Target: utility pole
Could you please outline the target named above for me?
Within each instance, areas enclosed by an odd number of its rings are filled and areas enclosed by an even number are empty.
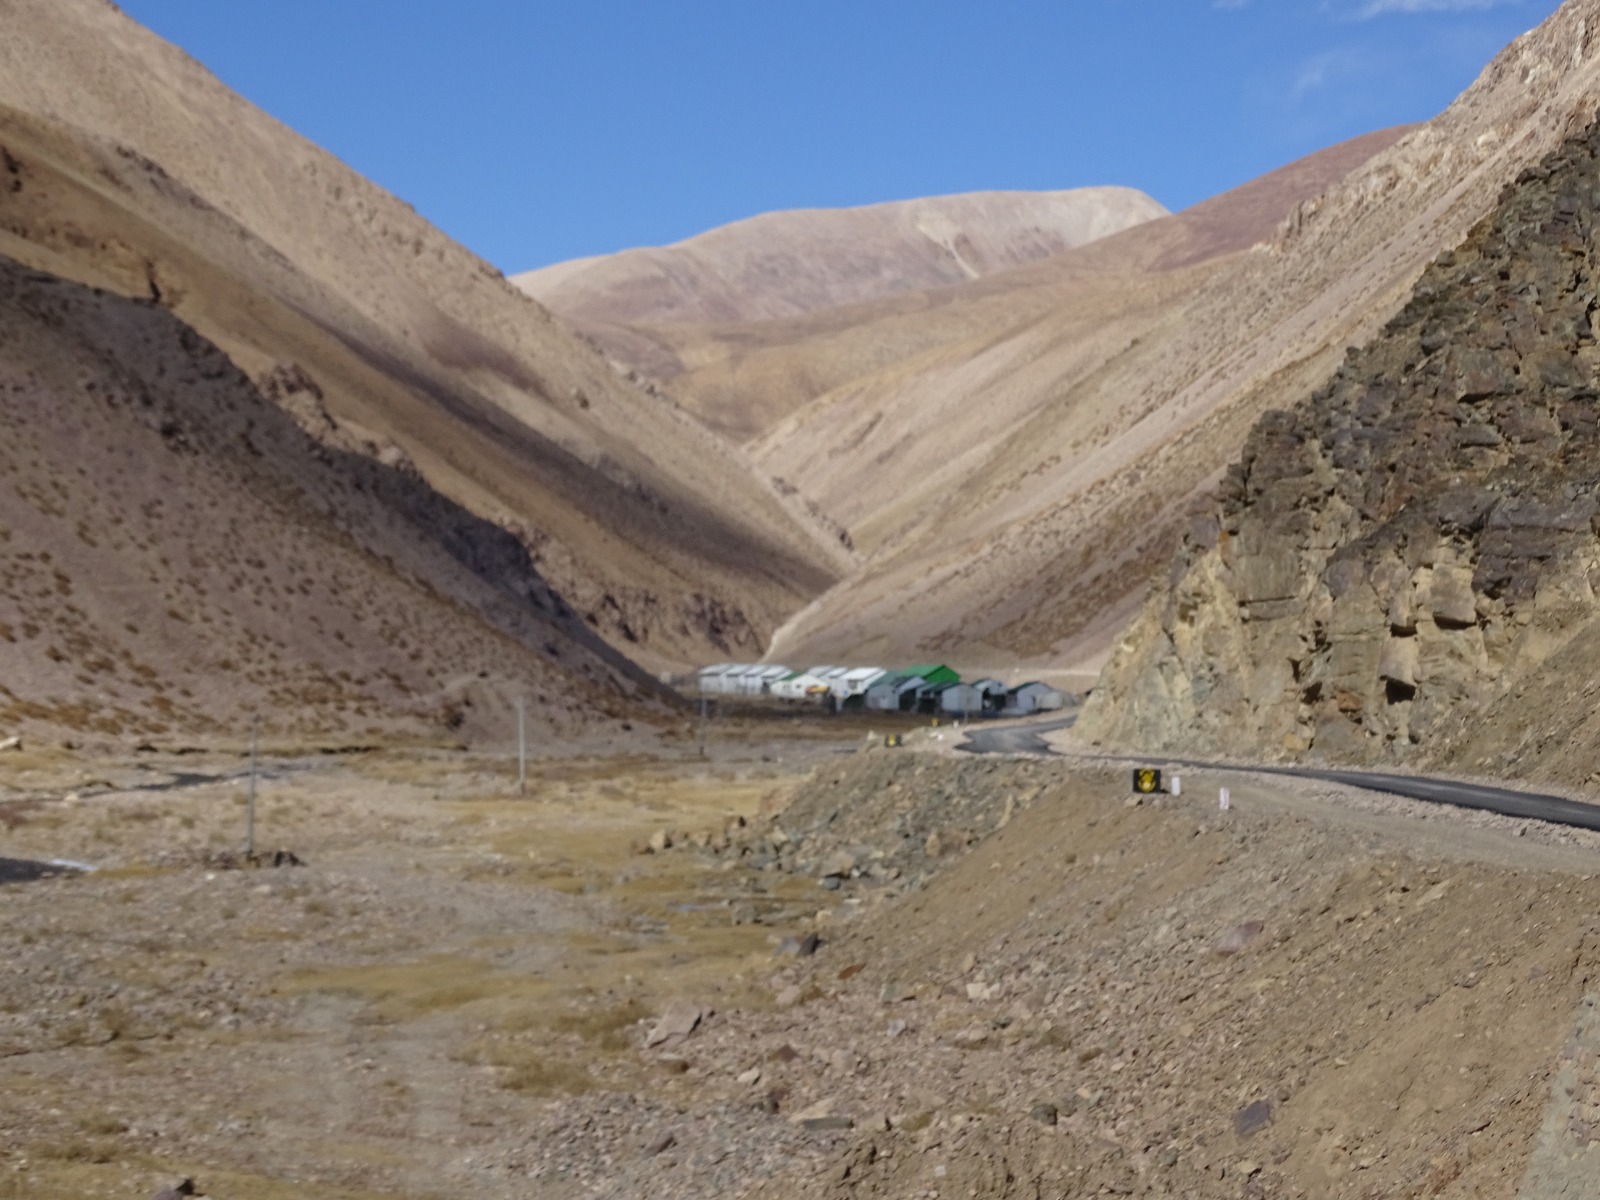
[[[518,789],[521,796],[526,796],[527,768],[526,713],[526,699],[520,695],[516,701],[518,728]]]
[[[247,824],[245,848],[245,855],[247,859],[253,858],[255,853],[255,831],[259,750],[260,714],[255,713],[252,720],[250,771],[247,806]]]

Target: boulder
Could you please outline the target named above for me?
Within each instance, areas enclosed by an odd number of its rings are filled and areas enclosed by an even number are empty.
[[[1224,932],[1213,942],[1212,949],[1215,954],[1226,957],[1235,955],[1241,952],[1264,931],[1264,923],[1258,920],[1248,920],[1232,927]]]
[[[651,1048],[664,1044],[680,1042],[686,1039],[699,1027],[707,1013],[700,1005],[689,1001],[680,999],[672,1001],[660,1016],[646,1039],[646,1047]]]

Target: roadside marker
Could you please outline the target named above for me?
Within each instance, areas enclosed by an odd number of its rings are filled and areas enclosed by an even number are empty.
[[[1175,775],[1170,778],[1169,794],[1175,797],[1181,795],[1181,777]]]
[[[245,847],[245,859],[253,859],[255,852],[255,836],[259,741],[261,722],[260,713],[256,712],[252,719],[249,784],[247,804],[247,817]]]
[[[524,697],[518,696],[515,703],[517,718],[518,746],[518,791],[520,796],[525,796],[527,789],[527,747],[526,724],[526,701]]]
[[[1230,808],[1230,794],[1228,788],[1224,787],[1219,789],[1219,808],[1223,811],[1228,811]]]

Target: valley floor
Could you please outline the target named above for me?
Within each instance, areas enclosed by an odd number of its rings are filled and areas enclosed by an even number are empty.
[[[787,737],[757,724],[714,737],[709,761],[681,747],[534,764],[525,798],[508,759],[421,749],[268,758],[258,806],[258,845],[295,851],[305,866],[239,868],[246,784],[239,755],[8,754],[0,800],[0,856],[90,862],[100,870],[0,887],[0,1199],[148,1195],[188,1175],[213,1197],[653,1196],[876,1197],[1590,1195],[1600,1174],[1599,836],[1451,814],[1296,781],[1232,779],[1233,809],[1216,812],[1216,779],[1186,776],[1185,796],[1130,804],[1124,768],[1086,761],[954,756],[948,731],[918,733],[907,750],[886,750],[854,726]]]

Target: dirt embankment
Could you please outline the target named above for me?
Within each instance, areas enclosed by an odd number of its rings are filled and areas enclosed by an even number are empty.
[[[1402,818],[1339,809],[1337,790],[1317,788],[1284,804],[1273,789],[1242,783],[1227,814],[1188,799],[1129,806],[1123,772],[1034,763],[971,763],[878,751],[818,774],[768,828],[754,827],[752,858],[764,876],[788,868],[816,888],[818,951],[771,976],[776,1011],[720,1014],[673,1054],[688,1059],[701,1103],[664,1124],[676,1147],[665,1159],[618,1161],[611,1195],[666,1188],[669,1194],[731,1194],[756,1171],[762,1196],[1057,1195],[1289,1196],[1514,1194],[1522,1179],[1581,1180],[1577,1157],[1600,1132],[1582,1106],[1600,1098],[1583,1007],[1600,964],[1591,851],[1432,821],[1421,836]],[[809,1129],[823,1144],[791,1171],[759,1129]],[[611,1150],[623,1139],[600,1104],[582,1110],[596,1140]],[[1562,1057],[1579,1064],[1571,1098],[1550,1085]],[[553,1182],[578,1166],[559,1155],[549,1163]]]

